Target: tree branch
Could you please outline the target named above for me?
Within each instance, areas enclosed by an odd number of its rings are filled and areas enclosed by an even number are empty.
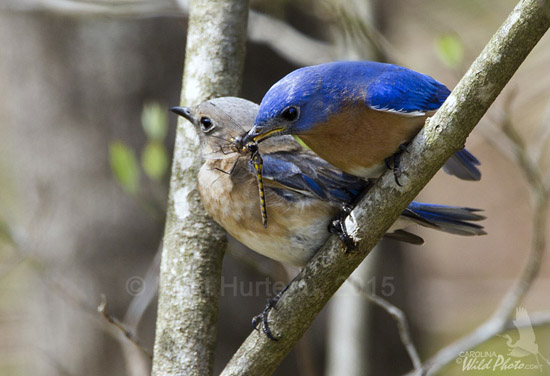
[[[49,11],[78,16],[86,15],[128,17],[163,17],[186,16],[189,10],[189,0],[124,0],[102,1],[66,0],[4,0],[0,4],[0,9],[24,11]],[[333,60],[338,57],[333,44],[308,36],[283,21],[256,11],[249,10],[249,21],[248,36],[251,41],[258,43],[265,43],[287,60],[298,65],[311,65]]]
[[[106,321],[112,325],[132,343],[140,350],[150,359],[152,359],[152,354],[146,348],[142,346],[133,329],[128,328],[125,324],[112,315],[106,311],[107,301],[105,295],[101,295],[101,302],[97,309],[100,314]]]
[[[396,306],[391,303],[387,300],[377,295],[366,290],[359,281],[353,279],[353,275],[349,277],[348,282],[366,299],[382,308],[395,320],[401,341],[407,352],[415,370],[420,369],[422,365],[419,355],[413,342],[407,318],[404,312]]]
[[[200,202],[196,186],[196,178],[200,165],[199,139],[193,128],[187,125],[179,118],[175,144],[160,276],[159,301],[152,375],[207,375],[212,374],[217,330],[218,305],[220,286],[222,258],[227,241],[225,231],[208,216]],[[207,99],[220,96],[238,95],[241,84],[244,61],[248,7],[248,0],[196,0],[191,2],[181,103],[187,106],[196,105]]]
[[[538,0],[522,0],[511,13],[440,109],[413,141],[403,159],[403,187],[396,186],[392,173],[384,174],[346,220],[347,228],[358,243],[358,249],[350,253],[342,253],[340,241],[334,235],[313,258],[293,282],[278,303],[276,309],[271,311],[269,319],[273,333],[280,338],[277,342],[267,339],[262,333],[252,332],[227,365],[222,375],[255,375],[272,373],[309,326],[317,314],[351,273],[368,254],[390,226],[451,155],[463,146],[468,135],[529,53],[550,26],[550,2]]]

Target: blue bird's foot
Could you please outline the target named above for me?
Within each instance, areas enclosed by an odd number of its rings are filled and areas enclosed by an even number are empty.
[[[259,331],[258,326],[261,321],[262,326],[262,330],[269,339],[273,341],[279,341],[272,333],[269,327],[268,322],[268,315],[272,308],[273,309],[276,303],[275,299],[269,299],[262,313],[258,314],[252,318],[252,326]]]
[[[273,341],[278,341],[278,338],[273,335],[269,327],[268,320],[268,315],[271,310],[275,308],[275,306],[280,299],[283,294],[288,288],[292,282],[292,281],[284,288],[273,298],[269,299],[264,309],[261,313],[257,315],[252,318],[252,326],[259,331],[258,326],[261,321],[262,326],[262,330],[269,339]]]
[[[340,214],[329,223],[328,230],[329,232],[338,236],[345,247],[345,252],[348,253],[352,251],[356,248],[356,245],[352,238],[348,234],[345,224],[345,219],[350,212],[351,212],[351,208],[345,206],[343,212]]]
[[[398,151],[391,156],[385,159],[385,163],[388,169],[392,168],[396,184],[401,187],[403,185],[399,182],[399,178],[402,174],[401,165],[401,157],[404,152],[408,152],[407,148],[408,144],[400,144]]]

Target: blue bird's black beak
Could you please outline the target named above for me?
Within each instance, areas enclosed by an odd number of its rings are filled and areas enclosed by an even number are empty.
[[[270,129],[263,130],[256,126],[254,126],[247,134],[243,139],[244,144],[251,141],[258,143],[267,139],[273,136],[278,135],[285,134],[285,128],[281,127],[277,127]]]

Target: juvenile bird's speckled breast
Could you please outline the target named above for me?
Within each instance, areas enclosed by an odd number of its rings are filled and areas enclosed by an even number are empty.
[[[304,197],[298,202],[287,200],[276,193],[270,186],[270,181],[264,181],[268,219],[268,227],[264,228],[262,222],[256,177],[245,168],[236,168],[237,173],[232,175],[216,170],[216,167],[225,171],[231,171],[234,160],[210,160],[202,166],[198,176],[198,186],[202,202],[208,213],[234,237],[248,247],[259,253],[276,260],[297,266],[303,266],[324,243],[330,235],[327,229],[329,221],[341,210],[330,203]],[[237,163],[247,163],[242,160]]]

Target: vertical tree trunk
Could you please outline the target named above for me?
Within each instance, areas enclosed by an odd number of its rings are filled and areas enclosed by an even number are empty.
[[[196,186],[196,177],[200,164],[200,154],[198,138],[192,127],[180,119],[178,123],[171,180],[161,268],[158,314],[154,352],[153,375],[208,375],[212,373],[217,330],[218,302],[220,285],[221,265],[226,242],[225,231],[207,216],[200,202]],[[244,62],[248,8],[248,0],[197,0],[191,2],[181,103],[187,106],[194,106],[207,99],[220,96],[237,95],[240,89]]]

